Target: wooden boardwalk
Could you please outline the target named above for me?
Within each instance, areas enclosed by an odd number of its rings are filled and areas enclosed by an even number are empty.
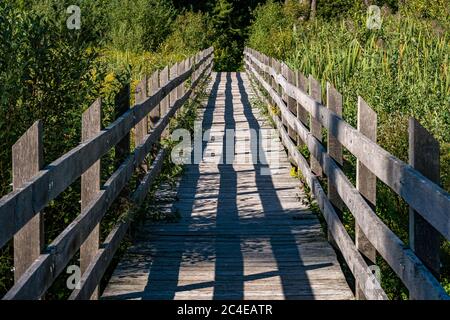
[[[103,299],[353,299],[353,294],[346,282],[334,251],[325,238],[318,219],[309,210],[302,200],[304,196],[298,180],[290,176],[290,165],[283,147],[277,136],[256,108],[251,106],[253,92],[246,73],[212,73],[211,94],[205,106],[199,113],[204,130],[211,129],[209,140],[203,143],[204,156],[200,164],[187,165],[186,170],[177,188],[177,196],[172,208],[182,215],[177,223],[157,223],[149,221],[141,228],[134,242],[118,265],[103,294]],[[257,143],[248,139],[253,129],[262,137]],[[236,130],[236,138],[224,135],[226,129]],[[234,152],[227,153],[226,146],[234,146]],[[257,157],[256,164],[249,161],[252,155]],[[236,153],[232,161],[228,155]]]

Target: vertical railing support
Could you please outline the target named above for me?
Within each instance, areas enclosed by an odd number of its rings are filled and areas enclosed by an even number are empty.
[[[169,68],[167,65],[160,73],[160,82],[159,84],[160,88],[161,88],[168,83],[169,79]],[[168,95],[162,99],[160,103],[161,118],[162,116],[163,118],[168,111],[169,109],[169,95]],[[162,135],[161,134],[161,138],[163,138],[167,137],[168,132],[167,128],[165,128]]]
[[[148,117],[144,117],[135,127],[135,147],[139,146],[139,145],[145,141],[145,137],[148,133]],[[135,104],[139,104],[143,102],[147,99],[147,77],[145,76],[136,87],[135,92]],[[147,172],[148,168],[148,164],[144,161],[140,166],[143,171]]]
[[[148,132],[148,119],[149,118],[145,117],[136,125],[135,130],[135,146],[136,146],[140,145],[143,141],[145,136]],[[139,83],[136,87],[135,92],[135,104],[139,104],[145,101],[147,97],[147,78],[145,75],[144,78]]]
[[[43,123],[39,120],[34,123],[18,140],[12,147],[12,167],[13,189],[16,190],[38,173],[43,166]],[[38,213],[19,231],[14,236],[14,277],[16,283],[34,261],[39,257],[44,246],[44,221],[41,213]]]
[[[322,103],[321,85],[318,81],[314,79],[311,74],[309,77],[309,83],[310,95],[317,103]],[[315,117],[312,113],[310,116],[310,130],[312,135],[321,142],[322,140],[322,127],[319,121]],[[312,172],[321,178],[323,172],[320,164],[318,160],[311,154],[310,160],[310,164]]]
[[[296,85],[296,81],[295,74],[287,65],[284,65],[285,69],[285,77],[288,83],[289,83],[295,86]],[[287,95],[286,94],[286,98],[287,106],[291,113],[293,113],[296,117],[297,115],[297,104],[295,99]],[[293,141],[297,142],[299,138],[294,129],[289,126],[288,131],[289,136],[290,136]]]
[[[159,72],[157,69],[152,75],[148,84],[148,96],[150,96],[156,93],[159,89]],[[160,109],[161,107],[159,103],[158,106],[154,107],[152,111],[150,112],[149,117],[149,130],[154,129],[156,125],[160,118],[161,113]]]
[[[115,115],[116,119],[120,117],[130,109],[130,84],[126,84],[122,89],[116,96],[115,103]],[[115,164],[116,170],[130,153],[130,133],[127,133],[115,147]]]
[[[95,197],[100,190],[100,159],[81,175],[81,209],[86,208]],[[101,110],[102,102],[99,97],[83,114],[82,117],[82,143],[93,137],[101,131]],[[80,267],[82,274],[84,273],[95,256],[98,252],[100,243],[100,226],[98,223],[91,233],[80,247]],[[98,288],[96,288],[91,296],[91,299],[98,299],[99,295]]]
[[[309,122],[309,114],[305,108],[299,103],[297,101],[296,107],[296,111],[297,117],[303,124],[309,128],[310,127]],[[308,91],[308,79],[298,70],[296,70],[295,73],[296,82],[296,86],[304,92],[307,93]],[[297,145],[301,146],[305,145],[305,142],[301,140],[300,136],[298,136]]]
[[[340,117],[342,117],[342,113],[343,101],[342,96],[331,84],[327,82],[327,108],[331,111],[335,113]],[[328,131],[327,139],[328,153],[330,157],[340,165],[343,166],[343,161],[342,146],[341,144],[332,132],[332,127]],[[342,201],[337,191],[335,181],[333,181],[332,177],[328,177],[328,198],[335,208],[338,215],[342,221],[342,211],[344,206]],[[330,232],[328,232],[328,238],[331,243],[334,243]]]
[[[365,166],[357,159],[356,186],[358,190],[365,199],[374,210],[376,206],[376,176]],[[374,142],[377,140],[377,115],[360,96],[358,98],[358,116],[357,127],[358,131]],[[357,249],[365,256],[370,263],[376,264],[376,250],[364,234],[358,224],[355,222],[355,240]],[[356,283],[356,299],[366,299],[358,283]]]

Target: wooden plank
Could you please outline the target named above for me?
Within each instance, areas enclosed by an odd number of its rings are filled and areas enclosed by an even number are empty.
[[[43,124],[39,119],[20,137],[12,147],[12,168],[13,190],[19,190],[28,181],[39,172],[43,165]],[[14,278],[16,283],[30,266],[39,256],[44,246],[44,220],[42,214],[38,213],[22,228],[14,235]]]
[[[55,198],[79,177],[101,157],[105,154],[115,145],[144,117],[172,90],[179,83],[187,79],[193,71],[189,71],[160,89],[143,103],[134,107],[103,130],[95,137],[71,150],[50,164],[36,175],[21,188],[3,196],[0,200],[0,248],[36,214],[44,208],[48,203]],[[208,60],[209,66],[211,53],[205,57],[202,66]],[[199,83],[194,81],[193,87]]]
[[[134,171],[136,163],[140,163],[148,152],[151,150],[151,147],[166,126],[176,110],[189,98],[191,92],[198,84],[206,69],[204,69],[198,81],[193,83],[190,89],[169,111],[159,122],[156,129],[151,132],[148,136],[145,143],[135,148],[134,152],[125,161],[120,167],[108,180],[96,198],[89,205],[52,243],[48,249],[49,253],[43,254],[38,258],[20,279],[7,293],[3,298],[4,300],[15,299],[37,299],[42,296],[61,272],[76,252],[81,244],[97,223],[99,223],[104,214],[131,177]]]
[[[416,119],[410,117],[409,122],[409,164],[429,179],[437,184],[440,184],[440,149],[439,142],[424,128],[420,124]],[[411,208],[409,214],[409,242],[410,246],[416,254],[435,276],[439,278],[440,272],[440,253],[441,237],[435,228],[431,225],[419,214]],[[413,299],[417,298],[412,295],[409,296]]]
[[[116,120],[122,116],[130,110],[130,84],[126,84],[118,93],[115,98],[115,114]],[[129,155],[130,149],[130,133],[128,133],[115,145],[115,168],[117,169],[124,160]]]
[[[91,201],[93,201],[100,190],[100,159],[95,164],[86,171],[81,177],[81,210],[85,209]],[[93,137],[101,130],[101,121],[102,103],[99,97],[82,115],[82,143]],[[100,225],[97,224],[84,242],[80,248],[80,265],[81,273],[83,274],[98,251],[100,242]],[[91,299],[98,299],[98,288],[92,292]]]
[[[326,128],[354,155],[374,174],[398,194],[419,213],[448,240],[450,240],[450,218],[447,213],[450,212],[450,194],[411,167],[389,153],[381,147],[363,135],[337,115],[320,104],[318,104],[302,90],[290,85],[271,67],[267,66],[269,73],[276,78],[289,95],[293,97],[307,109],[309,113],[316,114],[322,125]],[[249,59],[261,65],[255,58],[247,54]]]
[[[375,210],[376,202],[376,176],[372,173],[357,158],[356,187],[361,194],[366,200],[371,207]],[[358,116],[357,129],[364,135],[376,143],[377,135],[377,115],[367,104],[361,97],[358,97]],[[357,223],[355,225],[355,242],[358,249],[372,264],[376,264],[376,250],[367,238]],[[365,299],[364,295],[361,291],[357,282],[356,285],[356,295],[357,299]]]
[[[286,96],[288,109],[296,116],[297,116],[297,105],[296,100],[291,97],[287,95]],[[295,74],[289,67],[285,65],[285,70],[286,78],[288,82],[294,85],[296,85],[296,81]],[[288,127],[288,131],[289,135],[294,141],[298,141],[298,137],[294,130],[292,128]]]
[[[145,117],[135,126],[135,145],[138,145],[142,143],[145,136],[148,132],[148,119],[149,118]],[[139,82],[135,89],[135,101],[136,105],[141,103],[147,99],[147,77],[144,75],[143,79]]]
[[[266,90],[271,94],[273,99],[276,100],[281,112],[287,117],[287,121],[294,127],[299,135],[307,142],[308,148],[316,157],[321,163],[328,177],[332,177],[336,184],[336,188],[341,198],[355,217],[355,219],[368,239],[401,279],[409,290],[422,299],[449,299],[448,295],[439,283],[415,255],[379,218],[333,160],[328,155],[325,151],[323,146],[314,138],[297,118],[289,115],[281,99],[268,84],[263,82],[262,78],[252,70],[257,80],[261,82]]]
[[[176,79],[178,74],[178,62],[174,63],[169,69],[169,80]],[[178,97],[177,98],[178,91],[178,87],[173,89],[169,95],[169,106],[170,106],[176,101]]]
[[[340,116],[342,116],[342,96],[331,84],[327,82],[327,108],[334,112]],[[343,203],[336,189],[333,179],[328,179],[327,192],[328,198],[335,208],[338,216],[341,221],[342,219],[342,211],[344,207]],[[343,165],[342,146],[336,138],[332,134],[328,133],[327,138],[327,145],[328,153],[338,164]],[[330,231],[328,231],[328,240],[334,244]]]
[[[177,198],[173,205],[181,204],[187,209],[181,223],[158,224],[150,223],[143,226],[134,245],[114,273],[113,278],[105,292],[109,298],[120,291],[124,294],[142,291],[146,298],[159,298],[161,292],[170,296],[169,282],[185,293],[184,297],[191,297],[195,291],[184,287],[189,285],[189,280],[185,280],[187,275],[192,279],[199,279],[197,272],[200,271],[210,279],[210,287],[220,291],[224,290],[232,294],[248,295],[252,292],[255,297],[266,297],[276,294],[281,298],[291,297],[290,292],[295,292],[297,297],[304,296],[312,297],[311,288],[314,288],[314,295],[323,296],[327,294],[336,298],[352,298],[352,294],[346,283],[333,250],[325,240],[318,221],[309,211],[308,215],[309,219],[293,219],[290,211],[283,211],[284,197],[276,198],[258,192],[261,177],[254,165],[225,167],[206,164],[190,166],[191,173],[197,169],[198,177],[191,176],[188,180],[181,180],[180,186],[184,186],[184,190],[195,190],[204,176],[208,177],[210,172],[214,177],[210,185],[214,184],[214,179],[221,184],[219,193],[211,199],[196,201]],[[249,118],[252,111],[250,105],[243,105],[241,96],[248,87],[248,80],[244,75],[236,81],[232,72],[228,77],[217,75],[221,82],[215,95],[220,97],[229,84],[222,82],[231,80],[231,95],[227,99],[212,101],[203,111],[207,113],[223,112],[234,118],[245,109]],[[244,273],[273,267],[281,276],[281,283],[272,277],[257,279],[245,279]],[[256,189],[259,197],[240,197],[242,179]],[[239,175],[233,176],[233,171],[244,167],[250,168],[247,173],[253,172],[253,180]],[[285,166],[278,174],[280,179],[287,181],[295,181],[289,174],[290,167]],[[229,287],[239,283],[243,275],[245,280],[242,291],[236,291]],[[291,197],[291,207],[304,208],[296,197]],[[223,192],[225,188],[235,184],[234,199],[232,193]],[[239,204],[246,205],[255,211],[249,213]],[[213,123],[212,127],[222,127],[224,123]],[[290,185],[291,193],[296,192],[295,185]],[[276,209],[276,215],[272,214],[267,209]],[[218,292],[207,298],[218,298]],[[311,277],[309,270],[320,276]],[[203,209],[211,203],[211,210]],[[326,279],[333,279],[331,287]],[[288,161],[285,153],[283,161]],[[271,178],[264,178],[268,183]],[[174,293],[173,298],[180,297]],[[221,175],[225,180],[219,180]],[[145,285],[138,289],[141,284]]]
[[[135,127],[135,147],[143,143],[148,133],[148,117],[144,117]],[[135,102],[140,103],[146,100],[147,96],[147,78],[145,75],[142,81],[136,86],[135,93]],[[140,168],[143,172],[147,172],[148,168],[148,165],[145,160],[140,164]]]
[[[164,116],[168,111],[170,107],[170,93],[169,96],[168,96],[161,100],[160,106],[161,110],[161,116]],[[160,87],[165,85],[169,80],[169,68],[167,65],[160,73],[160,84],[159,82]],[[163,138],[167,137],[169,131],[165,130],[164,130],[161,138]]]
[[[314,79],[314,78],[311,74],[309,77],[309,91],[310,95],[317,103],[321,103],[322,101],[321,87],[320,82]],[[315,114],[311,113],[310,116],[311,133],[320,143],[322,140],[322,127],[319,120]],[[322,169],[317,159],[311,154],[310,163],[311,169],[317,176],[322,177]]]
[[[304,92],[308,92],[308,78],[303,75],[299,70],[296,70],[295,75],[296,73],[296,86],[301,90]],[[309,127],[309,116],[308,111],[300,104],[302,103],[297,102],[297,116],[302,122],[305,126]]]

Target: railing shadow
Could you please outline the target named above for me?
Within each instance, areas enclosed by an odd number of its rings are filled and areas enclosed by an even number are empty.
[[[218,196],[216,226],[217,230],[239,230],[239,214],[237,204],[237,175],[233,167],[235,141],[234,136],[230,137],[226,134],[227,130],[236,130],[236,123],[234,117],[234,110],[231,73],[227,72],[226,79],[224,113],[224,133],[221,160],[218,166],[219,172],[220,186]],[[228,234],[222,235],[216,233],[216,247],[215,281],[213,299],[242,299],[244,294],[243,271],[243,258],[240,245],[241,242],[239,233],[232,235]],[[227,146],[232,148],[231,152],[227,151]],[[230,282],[230,272],[233,276]],[[228,141],[228,139],[233,139],[233,141]]]
[[[277,265],[278,274],[280,278],[284,296],[286,299],[293,298],[297,298],[300,294],[306,297],[313,296],[313,292],[304,268],[301,268],[304,264],[300,255],[297,242],[289,226],[282,224],[278,226],[277,235],[270,235],[270,243],[273,255]],[[259,152],[263,147],[261,143],[262,139],[259,139],[255,142],[252,138],[251,143],[257,143],[257,145],[251,147],[252,152],[256,152],[259,160],[254,164],[256,185],[259,193],[263,193],[260,187],[264,186],[266,190],[273,190],[269,193],[264,190],[264,196],[260,196],[263,213],[266,220],[269,221],[271,212],[276,212],[280,213],[284,211],[281,201],[277,195],[275,187],[272,180],[272,175],[261,174],[270,170],[270,163],[266,157],[264,152]],[[244,107],[244,114],[249,124],[249,128],[255,130],[260,135],[260,126],[251,109],[251,105],[241,74],[237,72],[237,78],[241,101]],[[292,270],[294,267],[298,270],[296,277],[303,279],[300,284],[298,281],[292,281]],[[285,257],[288,251],[289,258]],[[285,219],[289,219],[288,215]]]
[[[141,298],[144,300],[153,299],[162,299],[164,300],[173,299],[178,288],[179,273],[182,262],[184,249],[186,245],[182,236],[181,240],[177,248],[173,248],[170,260],[164,258],[164,256],[158,256],[158,251],[163,251],[168,249],[164,247],[158,247],[158,244],[165,246],[163,242],[156,242],[154,259],[149,269],[149,277]],[[219,87],[220,79],[220,74],[216,73],[215,77],[208,100],[202,123],[202,128],[207,129],[211,128],[213,119],[214,106]],[[191,171],[189,176],[184,175],[180,182],[178,194],[185,188],[191,188],[195,191],[200,175],[198,164],[193,163],[193,157],[191,164],[186,166],[186,170]],[[182,215],[183,231],[188,232],[188,226],[194,221],[191,215]],[[159,272],[170,271],[166,272],[167,276],[164,282],[164,288],[161,288],[160,282],[157,281],[160,279]],[[196,197],[191,197],[189,201],[184,205],[187,207],[192,207]],[[206,147],[207,141],[203,141],[202,146],[202,154]]]

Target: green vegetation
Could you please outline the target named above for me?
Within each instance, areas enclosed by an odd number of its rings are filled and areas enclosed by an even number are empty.
[[[382,7],[382,26],[380,30],[366,28],[366,8],[362,1],[318,1],[316,19],[308,19],[309,9],[297,1],[289,0],[282,4],[271,0],[254,10],[254,19],[249,32],[248,46],[284,61],[293,69],[299,69],[306,75],[311,74],[325,86],[327,81],[334,85],[344,96],[344,119],[356,127],[357,96],[362,96],[378,114],[378,142],[387,150],[404,161],[408,160],[408,142],[407,123],[408,117],[413,116],[437,138],[441,145],[441,181],[444,188],[450,191],[450,82],[449,61],[450,47],[449,18],[450,1],[442,0],[431,3],[427,1],[408,1],[406,5],[400,5],[395,1],[377,1]],[[408,209],[405,203],[385,186],[379,182],[377,198],[377,213],[383,220],[403,241],[408,242]],[[383,272],[383,284],[392,299],[407,298],[407,291],[386,264],[380,259]],[[442,246],[444,266],[441,281],[449,292],[450,266],[450,247],[448,241]],[[356,161],[350,154],[344,153],[346,162],[344,169],[349,176],[354,176]],[[354,228],[354,222],[350,213],[344,212],[344,223],[352,235]],[[326,93],[322,91],[324,102]]]

